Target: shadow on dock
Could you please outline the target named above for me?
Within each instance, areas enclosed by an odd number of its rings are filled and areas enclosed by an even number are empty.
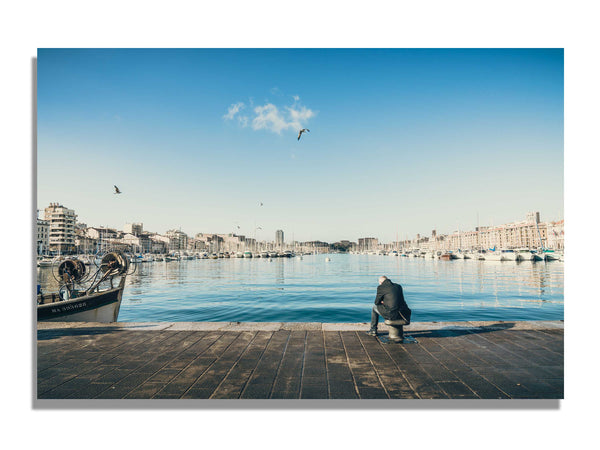
[[[515,327],[515,323],[509,322],[504,322],[475,327],[457,327],[451,326],[451,327],[426,330],[419,330],[411,331],[409,325],[405,330],[405,335],[417,338],[422,337],[438,338],[453,337],[468,335],[488,333],[508,330]]]
[[[93,336],[118,333],[122,332],[133,331],[130,328],[104,327],[95,326],[93,327],[64,328],[58,329],[53,329],[37,330],[37,337],[38,341],[50,340],[60,338],[66,336]],[[136,327],[134,331],[150,331],[155,329],[152,324],[145,327],[142,325]]]

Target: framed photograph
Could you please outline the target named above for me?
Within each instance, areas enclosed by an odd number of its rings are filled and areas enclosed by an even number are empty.
[[[37,285],[36,400],[99,399],[197,400],[248,399],[301,404],[301,400],[422,400],[564,399],[564,52],[562,48],[159,48],[39,48],[35,62],[36,126],[36,269]]]

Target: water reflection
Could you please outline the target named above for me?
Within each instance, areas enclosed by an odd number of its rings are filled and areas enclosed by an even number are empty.
[[[413,310],[413,320],[554,320],[563,318],[564,294],[564,262],[523,263],[467,260],[443,261],[418,258],[390,257],[374,255],[310,255],[302,258],[246,259],[187,260],[138,264],[136,272],[128,277],[119,321],[283,321],[368,322],[370,306],[375,298],[378,277],[383,274],[403,285],[407,301]],[[59,288],[49,268],[38,268],[38,281],[44,290],[55,291]]]

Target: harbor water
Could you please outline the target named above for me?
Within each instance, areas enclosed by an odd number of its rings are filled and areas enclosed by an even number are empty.
[[[445,261],[434,259],[373,255],[337,254],[323,254],[289,258],[258,258],[200,259],[136,264],[136,272],[128,277],[118,320],[125,322],[237,321],[244,322],[320,322],[329,323],[369,321],[379,276],[384,275],[403,286],[405,298],[413,312],[412,321],[562,320],[564,316],[564,262],[532,262],[459,260]],[[50,268],[37,268],[38,282],[46,292],[59,289]]]

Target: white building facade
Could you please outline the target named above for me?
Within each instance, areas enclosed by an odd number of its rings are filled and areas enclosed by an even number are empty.
[[[37,232],[36,247],[38,255],[47,254],[49,251],[49,222],[38,218],[37,221]]]
[[[71,253],[75,251],[75,226],[77,217],[74,210],[65,207],[57,203],[52,203],[44,210],[44,220],[48,222],[48,233],[49,247],[50,251],[58,253]]]

